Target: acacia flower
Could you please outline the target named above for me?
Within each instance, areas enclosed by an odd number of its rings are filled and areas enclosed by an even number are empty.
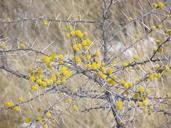
[[[123,101],[121,100],[117,100],[116,103],[116,109],[118,110],[122,110],[123,108]]]

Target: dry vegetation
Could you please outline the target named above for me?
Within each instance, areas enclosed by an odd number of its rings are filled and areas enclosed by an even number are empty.
[[[78,96],[68,95],[60,91],[52,91],[36,98],[21,105],[21,109],[18,113],[4,107],[4,103],[11,100],[17,103],[19,97],[23,97],[23,100],[26,101],[33,97],[42,93],[44,89],[35,92],[31,90],[31,82],[24,78],[23,74],[29,75],[30,70],[40,64],[41,54],[28,50],[21,50],[13,52],[1,52],[12,49],[21,49],[21,44],[25,48],[36,50],[44,54],[49,54],[53,52],[57,54],[61,53],[68,55],[72,55],[71,41],[66,37],[67,33],[66,26],[69,24],[86,33],[89,38],[94,42],[94,50],[101,48],[104,40],[103,36],[103,32],[101,28],[104,25],[102,20],[103,6],[104,1],[109,2],[113,0],[0,0],[0,87],[0,128],[20,128],[26,127],[25,118],[28,117],[35,118],[55,103],[53,107],[52,118],[47,120],[49,128],[94,128],[115,127],[115,121],[111,109],[106,108],[100,109],[93,109],[93,107],[100,106],[108,103],[103,100],[95,98],[81,98]],[[160,66],[170,65],[171,60],[171,43],[170,39],[171,31],[171,5],[169,0],[165,0],[165,6],[161,9],[152,8],[153,3],[162,2],[158,0],[114,0],[108,11],[107,18],[109,21],[106,38],[109,46],[107,56],[116,62],[118,66],[124,65],[133,58],[134,55],[138,55],[142,61],[149,58],[162,42],[169,38],[166,44],[161,46],[163,51],[157,53],[157,58],[163,58],[167,61],[161,61],[157,62]],[[171,72],[162,73],[162,77],[145,86],[153,97],[158,98],[167,97],[167,100],[159,99],[157,105],[161,102],[160,108],[168,113],[152,111],[145,113],[139,110],[132,111],[123,120],[129,120],[125,127],[132,128],[167,128],[171,127],[171,102],[169,98],[171,97]],[[82,75],[72,77],[63,86],[68,88],[73,92],[78,92],[83,90],[99,96],[103,95],[104,88],[99,87],[96,83]],[[131,69],[127,69],[119,74],[119,80],[125,79],[132,80],[148,72],[150,68],[155,66],[156,63],[150,62],[146,65],[139,65],[135,68]],[[74,111],[71,106],[74,104],[78,105],[79,110]],[[68,98],[73,100],[71,104],[66,101]],[[7,68],[2,66],[7,64]],[[88,108],[91,108],[89,112]]]

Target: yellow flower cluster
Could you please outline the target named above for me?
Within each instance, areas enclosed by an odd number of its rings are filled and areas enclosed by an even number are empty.
[[[116,109],[118,110],[122,110],[123,108],[123,101],[121,100],[117,100],[116,103]]]
[[[12,101],[9,101],[5,102],[4,106],[5,104],[5,107],[13,107],[14,106],[14,102]]]
[[[75,37],[81,38],[80,39],[84,37],[84,35],[81,30],[76,29],[78,30],[74,30],[72,26],[67,26],[67,29],[69,32],[67,35],[68,38]]]
[[[132,85],[132,83],[128,81],[122,80],[121,83],[122,86],[127,89],[131,87]]]
[[[56,54],[54,53],[53,53],[49,56],[45,56],[42,58],[42,62],[44,62],[49,69],[51,67],[51,63],[53,60],[54,62],[56,58]]]
[[[165,3],[163,2],[157,2],[159,3],[154,3],[152,4],[153,8],[157,9],[161,9],[165,7]]]

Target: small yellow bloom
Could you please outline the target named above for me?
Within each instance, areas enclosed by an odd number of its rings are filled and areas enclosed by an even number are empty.
[[[76,29],[75,34],[77,37],[82,38],[83,37],[83,33],[79,30],[77,30]]]
[[[150,81],[154,80],[154,75],[152,74],[150,74],[148,78]]]
[[[107,72],[110,76],[113,72],[113,69],[114,68],[110,67],[107,69]]]
[[[104,80],[105,80],[107,76],[100,71],[97,73],[98,76]]]
[[[37,84],[41,85],[42,83],[42,79],[37,79],[36,82]]]
[[[116,103],[116,109],[118,110],[122,110],[123,108],[123,101],[121,100],[117,100]]]
[[[168,72],[169,70],[170,72],[170,67],[167,65],[164,66],[164,71]]]
[[[138,92],[144,93],[145,91],[145,90],[144,86],[139,86],[138,88]]]
[[[152,4],[153,8],[157,9],[159,7],[157,3],[154,3]]]
[[[142,102],[144,106],[147,105],[147,99],[145,98]]]
[[[113,85],[117,84],[116,83],[113,79],[109,78],[107,80],[108,84]]]
[[[100,65],[96,62],[92,62],[91,67],[92,70],[96,70],[100,68]]]
[[[29,123],[33,120],[29,117],[26,117],[25,119],[25,123]]]
[[[73,26],[71,25],[67,25],[66,28],[68,31],[73,31]]]
[[[88,46],[88,44],[87,40],[83,40],[82,43],[83,48],[84,47]]]
[[[47,79],[46,82],[48,85],[52,85],[53,84],[53,80],[51,79]]]
[[[36,79],[34,75],[31,75],[29,78],[29,79],[31,82],[35,82]]]
[[[46,19],[44,19],[43,22],[44,25],[47,26],[49,25],[49,21]]]
[[[80,56],[76,56],[74,57],[77,64],[80,64],[81,63],[81,59]]]
[[[39,86],[36,84],[31,87],[32,91],[34,91],[38,90]]]
[[[77,111],[79,109],[77,105],[73,104],[75,105],[72,105],[72,110]]]
[[[100,51],[96,51],[95,54],[96,57],[100,57],[101,53]]]
[[[139,101],[138,104],[139,107],[142,107],[143,106],[143,102],[141,101]]]
[[[19,97],[18,100],[19,102],[23,102],[23,100],[24,102],[23,97]]]
[[[51,61],[55,61],[56,55],[56,53],[51,53],[50,56]]]
[[[49,112],[45,112],[47,113],[45,114],[47,118],[51,118],[52,117],[51,112],[47,111]]]
[[[136,60],[140,60],[140,59],[139,55],[135,54],[137,55],[133,55],[133,59]]]
[[[7,101],[7,103],[6,101],[4,105],[7,107],[13,107],[14,106],[14,102],[12,101]]]
[[[38,115],[36,120],[38,121],[42,121],[43,119],[44,118],[40,115]]]
[[[79,46],[76,44],[73,45],[73,50],[76,52],[80,50]]]
[[[122,79],[121,83],[123,87],[127,89],[132,86],[131,82],[127,81],[129,82],[127,82],[123,80]]]
[[[58,57],[58,59],[63,61],[64,57],[64,55],[63,54],[59,54]]]
[[[124,62],[123,65],[125,67],[129,65],[131,63],[127,62]]]
[[[107,71],[106,67],[102,66],[104,67],[101,67],[101,71],[105,74]]]
[[[18,106],[16,106],[12,109],[16,112],[20,111],[20,107]]]
[[[24,49],[26,47],[24,43],[25,42],[20,42],[19,44],[19,48],[22,49]]]
[[[72,103],[72,99],[71,98],[67,98],[66,101],[68,103]]]
[[[154,67],[155,71],[156,70],[160,67],[159,64],[156,64]]]
[[[161,78],[161,74],[160,73],[156,73],[154,74],[156,78]]]
[[[52,59],[48,56],[44,56],[42,59],[42,60],[46,65],[50,64],[51,60]]]
[[[165,5],[164,2],[159,2],[158,5],[160,9],[164,8]]]
[[[46,86],[47,88],[47,82],[43,81],[42,80],[41,86],[45,88]]]

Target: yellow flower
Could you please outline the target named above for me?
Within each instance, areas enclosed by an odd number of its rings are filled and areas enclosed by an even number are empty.
[[[154,69],[156,70],[160,67],[159,64],[155,64],[157,65],[154,65]]]
[[[167,65],[164,66],[164,71],[168,72],[169,70],[170,72],[170,67]]]
[[[96,51],[95,54],[96,57],[100,57],[101,53],[100,51]]]
[[[166,34],[171,35],[171,29],[166,29],[165,32]]]
[[[133,55],[133,59],[135,60],[139,60],[140,59],[139,55],[135,54],[137,55]]]
[[[108,84],[113,85],[117,84],[116,83],[113,79],[109,78],[107,80]]]
[[[54,81],[58,80],[57,79],[57,74],[52,74],[51,76],[51,80]]]
[[[76,111],[77,110],[79,109],[77,105],[72,105],[72,110]]]
[[[122,110],[123,108],[123,101],[121,100],[117,100],[116,103],[116,109],[118,110]]]
[[[82,38],[83,37],[83,33],[79,30],[77,30],[76,29],[75,34],[77,37]]]
[[[144,86],[139,86],[138,88],[138,92],[144,93],[145,89]]]
[[[94,43],[89,39],[86,40],[88,45],[92,45]]]
[[[43,22],[44,25],[47,26],[49,25],[49,21],[46,19],[44,19]]]
[[[133,97],[134,99],[138,99],[139,95],[139,93],[135,93]]]
[[[42,80],[41,79],[37,79],[36,83],[40,85],[42,84]]]
[[[23,102],[23,100],[24,102],[23,97],[19,97],[18,100],[19,102]]]
[[[100,71],[97,73],[98,76],[104,80],[105,80],[107,76]]]
[[[64,66],[62,66],[59,71],[64,75],[64,76],[69,77],[72,75],[72,72],[68,70],[68,68]]]
[[[161,74],[160,73],[156,73],[154,74],[156,78],[161,78]]]
[[[14,106],[14,102],[12,101],[7,101],[7,103],[6,101],[4,105],[7,107],[13,107]]]
[[[164,2],[159,2],[158,5],[160,9],[164,8],[165,5]]]
[[[157,8],[156,9],[158,8],[158,4],[156,3],[154,3],[152,4],[153,8]]]
[[[79,46],[76,44],[73,45],[73,50],[76,52],[80,50]]]
[[[150,74],[148,78],[150,81],[154,80],[154,75],[152,74]]]
[[[81,63],[81,59],[80,56],[76,56],[74,57],[77,64],[80,64]]]
[[[124,62],[123,65],[125,67],[129,65],[131,63],[129,62]]]
[[[48,56],[44,56],[42,59],[43,62],[47,65],[49,65],[51,61],[51,58]]]
[[[51,79],[47,79],[46,82],[48,85],[52,85],[53,84],[53,80]]]
[[[29,117],[26,117],[25,119],[25,123],[29,123],[33,120]]]
[[[63,62],[64,56],[63,54],[59,54],[58,57],[58,58],[61,62],[62,60]]]
[[[68,31],[73,31],[73,29],[72,25],[67,25],[66,28]]]
[[[51,61],[55,61],[56,55],[56,53],[51,53],[50,56]]]
[[[36,84],[31,87],[32,91],[34,91],[38,90],[39,86]]]
[[[26,47],[24,43],[25,42],[20,42],[19,44],[19,48],[22,49],[24,49]]]
[[[69,99],[66,99],[67,104],[68,103],[72,103],[72,99],[71,98],[67,98]]]
[[[82,43],[83,48],[84,47],[88,46],[88,44],[87,40],[83,40]]]
[[[90,54],[86,54],[85,57],[86,60],[90,60],[91,59],[91,55]]]
[[[34,75],[31,75],[29,78],[29,79],[31,82],[35,82],[36,79]]]
[[[147,99],[145,98],[142,102],[144,106],[147,105]]]
[[[113,72],[113,69],[114,68],[110,67],[107,69],[107,72],[110,76]]]
[[[143,106],[143,102],[141,101],[139,101],[138,104],[139,107],[142,107]]]
[[[43,81],[42,80],[41,86],[45,88],[46,86],[47,88],[47,82]]]
[[[16,106],[12,109],[16,112],[20,111],[20,107],[18,106]]]
[[[106,67],[101,67],[101,71],[104,73],[106,73],[107,70]]]
[[[100,65],[96,62],[92,62],[91,67],[92,70],[96,70],[100,68]]]
[[[47,113],[45,114],[47,118],[51,118],[52,117],[51,112],[47,111],[49,112],[45,112]]]
[[[132,86],[131,82],[127,81],[129,82],[127,82],[123,80],[122,79],[121,83],[123,87],[127,89]]]

